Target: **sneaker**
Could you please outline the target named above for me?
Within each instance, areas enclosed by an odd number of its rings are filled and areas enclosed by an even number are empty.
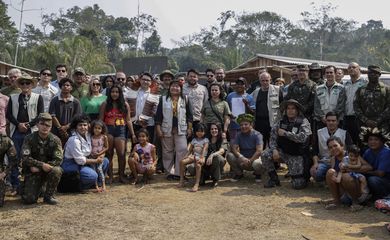
[[[239,175],[235,175],[230,181],[232,182],[236,182],[243,178],[243,174]]]
[[[44,200],[43,201],[48,204],[50,205],[54,205],[58,204],[58,201],[53,197],[44,197]]]
[[[257,183],[261,183],[262,179],[261,180],[261,175],[255,175],[255,182]]]

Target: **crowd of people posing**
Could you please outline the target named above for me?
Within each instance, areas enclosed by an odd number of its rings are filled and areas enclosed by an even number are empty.
[[[390,149],[385,145],[390,139],[390,88],[379,81],[381,70],[378,66],[368,66],[368,79],[362,77],[359,64],[352,62],[347,69],[350,79],[341,82],[338,77],[343,71],[333,66],[320,67],[316,62],[310,65],[298,65],[292,70],[290,83],[286,85],[284,79],[278,78],[273,81],[266,68],[258,70],[258,80],[249,86],[245,78],[241,77],[229,84],[224,81],[225,75],[223,68],[205,70],[207,81],[203,86],[199,82],[199,73],[192,68],[184,75],[176,76],[167,70],[156,76],[146,72],[139,75],[126,77],[125,72],[117,72],[115,76],[107,76],[103,79],[87,75],[83,68],[75,68],[69,78],[67,65],[56,65],[57,80],[52,80],[52,71],[47,68],[40,70],[39,81],[18,69],[11,69],[0,95],[0,205],[4,204],[4,196],[8,183],[12,195],[20,194],[24,204],[36,203],[40,195],[47,204],[56,204],[55,191],[75,192],[93,188],[99,192],[106,191],[106,185],[116,180],[122,183],[148,183],[154,174],[166,174],[167,179],[178,181],[177,187],[184,187],[188,181],[188,175],[194,176],[194,183],[190,191],[195,192],[206,183],[217,188],[223,175],[229,175],[232,183],[244,178],[244,171],[253,171],[254,179],[257,183],[264,182],[264,188],[281,186],[277,170],[282,162],[287,165],[292,188],[304,189],[310,181],[326,182],[334,199],[326,204],[327,209],[336,208],[342,204],[347,204],[358,210],[365,201],[386,197],[390,194]],[[114,151],[118,162],[118,174],[113,174]],[[131,177],[126,175],[126,164],[130,167]]]

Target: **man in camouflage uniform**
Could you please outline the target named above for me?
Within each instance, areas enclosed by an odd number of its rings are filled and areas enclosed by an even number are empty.
[[[285,100],[293,99],[300,103],[303,107],[303,112],[306,117],[311,117],[313,112],[314,106],[315,95],[316,87],[316,83],[308,79],[308,74],[309,68],[305,65],[297,65],[298,77],[298,81],[293,82],[288,88],[288,92],[286,96]]]
[[[384,82],[379,82],[379,78],[381,75],[381,70],[379,66],[369,65],[368,68],[368,77],[369,81],[367,85],[359,88],[356,92],[355,99],[353,104],[355,113],[358,119],[360,120],[361,126],[364,126],[372,128],[377,127],[389,132],[390,128],[389,124],[390,118],[390,88],[383,83]]]
[[[63,158],[61,142],[59,138],[51,133],[52,119],[51,115],[47,113],[43,113],[39,114],[38,131],[27,136],[24,141],[22,148],[22,162],[24,178],[24,185],[22,189],[22,199],[25,204],[31,204],[36,203],[42,188],[46,183],[46,189],[43,194],[44,198],[44,202],[52,205],[57,204],[57,200],[55,200],[53,196],[62,175],[62,170],[60,166]]]
[[[281,185],[275,170],[274,161],[284,161],[288,166],[290,175],[292,179],[292,187],[295,189],[304,189],[307,185],[307,178],[305,175],[305,159],[303,156],[305,151],[307,151],[307,144],[309,137],[311,134],[310,123],[302,114],[303,106],[295,100],[291,99],[284,102],[282,106],[284,113],[282,119],[275,124],[271,131],[271,136],[269,146],[269,148],[262,153],[261,158],[263,162],[263,166],[268,172],[270,178],[268,182],[264,184],[265,189]]]
[[[2,207],[3,206],[6,188],[6,178],[9,174],[13,166],[17,163],[16,154],[16,150],[13,143],[11,139],[3,133],[0,133],[0,207]],[[7,163],[6,164],[6,160],[5,156],[7,156]]]

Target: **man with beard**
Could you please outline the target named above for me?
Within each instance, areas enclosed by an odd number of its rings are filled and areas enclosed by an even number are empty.
[[[309,79],[316,83],[318,85],[320,85],[324,83],[324,80],[322,76],[322,70],[321,66],[317,63],[312,63],[309,67]]]

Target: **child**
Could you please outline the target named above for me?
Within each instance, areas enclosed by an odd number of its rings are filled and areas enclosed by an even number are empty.
[[[208,149],[209,140],[205,136],[205,126],[202,124],[198,124],[194,130],[195,132],[195,136],[191,142],[189,148],[189,150],[185,157],[180,162],[180,181],[178,187],[184,187],[184,180],[185,166],[192,163],[195,163],[196,177],[195,184],[191,190],[192,193],[198,191],[201,174],[201,168],[205,161],[205,157],[207,153]]]
[[[359,170],[362,164],[361,160],[362,160],[361,156],[360,155],[360,150],[356,145],[352,145],[348,150],[349,163],[345,164],[346,163],[342,163],[343,165],[349,169],[354,170]],[[360,173],[354,172],[349,172],[350,176],[359,181],[359,183],[362,195],[358,198],[358,202],[361,203],[365,201],[369,198],[369,190],[365,176]]]
[[[145,129],[140,129],[137,133],[138,142],[133,149],[129,157],[128,163],[130,167],[134,179],[130,184],[136,184],[138,180],[138,174],[143,174],[143,179],[145,184],[147,184],[152,175],[155,173],[157,160],[156,155],[156,149],[154,145],[149,142],[149,132]]]
[[[100,120],[94,120],[91,124],[91,140],[92,146],[91,157],[96,158],[100,157],[104,157],[106,152],[108,149],[108,138],[106,134],[107,132],[107,128],[105,124]],[[98,180],[96,183],[96,189],[98,192],[102,192],[106,191],[105,178],[102,167],[102,163],[95,165],[96,170],[98,174]],[[98,184],[99,178],[102,183],[102,188],[99,188]]]

